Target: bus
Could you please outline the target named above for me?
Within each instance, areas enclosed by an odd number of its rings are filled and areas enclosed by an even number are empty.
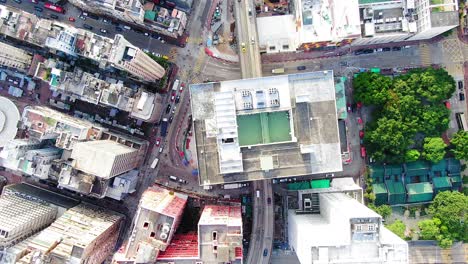
[[[456,113],[456,119],[459,130],[461,130],[468,131],[468,128],[464,113],[462,112],[458,113]]]
[[[158,158],[155,158],[150,167],[152,168],[150,169],[152,169],[156,168],[157,164],[158,164],[159,160]]]
[[[51,10],[55,12],[64,14],[65,12],[65,11],[62,7],[54,5],[54,4],[47,2],[44,4],[44,8]]]
[[[178,90],[180,81],[177,79],[176,79],[173,84],[172,90],[175,91],[177,91]]]

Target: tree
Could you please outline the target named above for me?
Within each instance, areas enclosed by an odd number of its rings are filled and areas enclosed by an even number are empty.
[[[376,73],[364,72],[365,73],[360,73],[357,77],[353,79],[354,97],[355,101],[360,102],[366,105],[383,105],[387,101],[389,96],[388,92],[392,84],[392,80],[390,78]]]
[[[388,205],[381,205],[377,207],[376,206],[374,211],[380,215],[383,217],[381,218],[385,218],[389,217],[392,213],[392,208]]]
[[[407,149],[411,142],[409,137],[404,133],[407,129],[404,124],[394,119],[389,119],[385,117],[382,117],[375,122],[370,124],[366,130],[368,131],[365,135],[364,140],[372,157],[378,161],[382,161],[389,160],[395,162],[403,161]]]
[[[434,219],[429,219],[421,221],[418,224],[419,229],[421,230],[420,234],[420,238],[423,240],[434,240],[439,236],[440,232],[439,226],[441,225],[441,221],[437,218],[432,218]]]
[[[409,149],[411,150],[407,150],[405,154],[405,162],[412,162],[418,160],[420,156],[421,155],[419,151],[415,149]]]
[[[433,215],[434,218],[440,219],[441,223],[441,233],[445,234],[445,237],[450,237],[457,240],[468,241],[468,232],[466,232],[468,227],[468,197],[459,192],[444,191],[437,194],[429,208],[429,213]]]
[[[420,119],[419,117],[420,122],[418,130],[423,133],[427,136],[437,136],[441,134],[448,129],[450,118],[449,120],[450,112],[445,106],[441,105],[426,105],[420,112]]]
[[[424,139],[423,151],[422,155],[425,159],[434,163],[437,163],[443,159],[445,155],[445,151],[446,145],[441,137],[429,137]]]
[[[457,159],[468,160],[468,132],[461,130],[457,132],[451,140],[450,142],[452,145],[453,149],[451,150]]]
[[[401,238],[404,239],[406,238],[405,233],[406,230],[406,226],[401,220],[397,220],[393,222],[393,223],[386,226],[387,228]]]

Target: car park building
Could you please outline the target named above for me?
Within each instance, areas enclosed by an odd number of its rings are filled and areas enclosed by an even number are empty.
[[[342,170],[340,146],[338,131],[333,71],[323,71],[288,75],[200,84],[190,86],[191,103],[199,173],[200,185],[208,185],[296,176],[337,172]]]

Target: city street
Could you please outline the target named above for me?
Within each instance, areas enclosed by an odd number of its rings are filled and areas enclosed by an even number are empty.
[[[82,29],[84,24],[87,24],[93,27],[93,32],[113,39],[115,34],[121,34],[134,45],[143,49],[147,49],[152,52],[158,53],[162,55],[170,55],[171,49],[176,47],[166,43],[163,43],[155,38],[150,36],[146,36],[142,33],[139,33],[132,30],[125,30],[122,25],[111,24],[111,20],[107,18],[108,22],[104,24],[103,17],[98,20],[88,17],[84,20],[79,18],[82,12],[74,6],[68,3],[64,4],[65,14],[58,13],[44,8],[43,12],[39,12],[34,9],[35,6],[44,6],[44,2],[40,2],[34,5],[31,1],[23,1],[20,5],[12,0],[7,0],[6,5],[15,7],[44,18],[52,19],[49,15],[54,14],[58,16],[57,20],[63,23],[71,25]],[[124,30],[121,32],[116,31],[117,26]],[[70,22],[69,17],[75,18],[75,22]],[[106,34],[99,31],[104,28],[107,32]]]

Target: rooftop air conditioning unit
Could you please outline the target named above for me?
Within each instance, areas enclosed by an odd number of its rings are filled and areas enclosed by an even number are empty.
[[[307,199],[304,200],[304,209],[310,209],[312,206],[311,200],[307,198]]]
[[[169,225],[167,223],[163,225],[162,230],[163,233],[169,233],[170,229]]]
[[[165,240],[166,240],[168,236],[167,233],[161,233],[160,235],[160,239]]]

